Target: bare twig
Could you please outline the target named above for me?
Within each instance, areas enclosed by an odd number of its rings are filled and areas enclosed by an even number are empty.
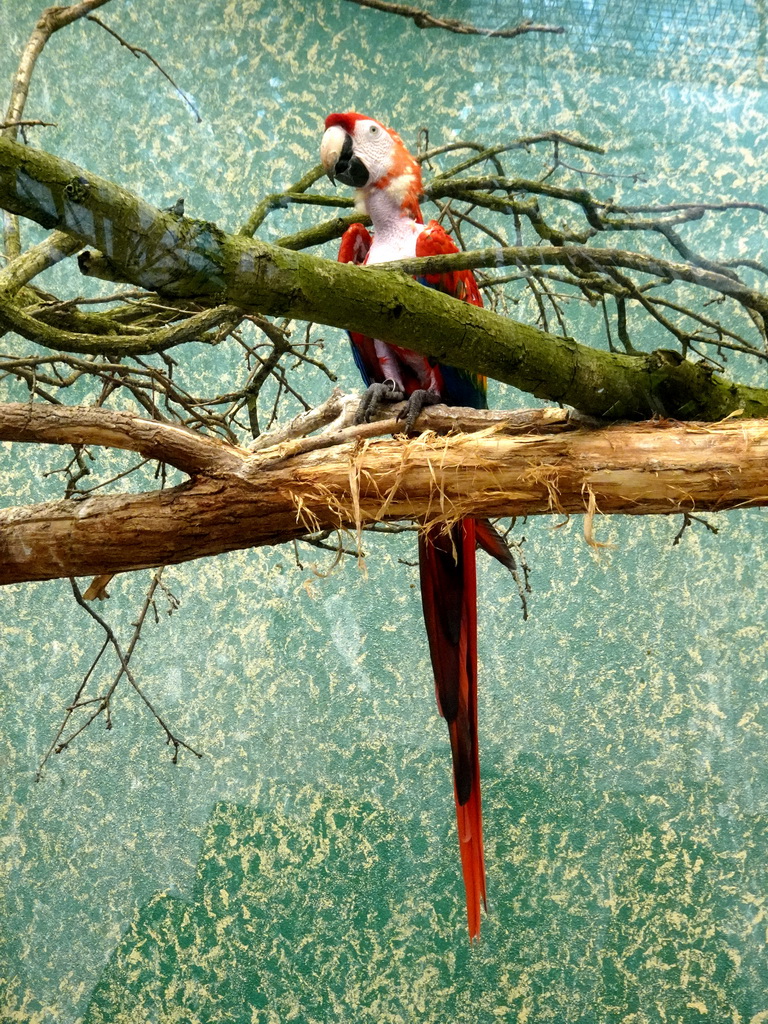
[[[74,712],[85,705],[82,700],[83,692],[89,680],[110,643],[110,639],[108,635],[84,676],[72,700],[66,709],[64,717],[58,728],[48,749],[39,764],[36,772],[35,781],[40,781],[44,769],[52,754],[59,751],[59,742]]]
[[[198,123],[203,123],[198,110],[186,92],[180,88],[173,79],[147,50],[129,43],[116,32],[95,15],[87,15],[87,20],[92,21],[101,27],[124,47],[128,49],[137,59],[141,56],[146,57],[160,72],[169,82],[180,97],[190,109]]]
[[[505,29],[486,30],[452,18],[440,18],[432,15],[425,11],[402,4],[389,2],[385,0],[347,0],[360,6],[408,18],[420,29],[436,28],[459,34],[467,34],[501,38],[513,38],[531,32],[562,34],[566,31],[563,26],[542,25],[527,21],[523,21],[513,28]]]
[[[166,736],[166,743],[174,748],[172,763],[177,764],[180,749],[184,748],[200,759],[203,755],[173,733],[141,688],[131,670],[129,664],[139,640],[148,611],[154,607],[154,595],[159,586],[169,596],[173,606],[178,607],[178,601],[161,583],[161,577],[164,570],[161,566],[154,574],[135,624],[134,630],[128,646],[124,653],[113,630],[102,616],[87,602],[74,579],[69,580],[75,600],[99,625],[106,635],[105,641],[85,675],[72,701],[67,707],[64,718],[47,752],[39,765],[36,775],[38,781],[52,753],[61,753],[99,717],[106,715],[106,729],[112,729],[111,701],[121,679],[125,676],[134,690],[159,724]],[[83,699],[83,691],[105,651],[111,645],[119,663],[119,668],[112,682],[101,696]],[[75,712],[92,708],[85,720],[63,739],[64,734]]]
[[[703,526],[710,532],[716,535],[719,533],[719,529],[700,517],[684,511],[682,524],[671,545],[675,546],[679,544],[685,532],[696,522]]]
[[[22,119],[21,120],[11,121],[7,121],[0,123],[0,131],[9,128],[13,127],[17,128],[22,127],[31,127],[35,126],[52,127],[56,127],[58,126],[56,122],[49,122],[37,119],[34,120]]]

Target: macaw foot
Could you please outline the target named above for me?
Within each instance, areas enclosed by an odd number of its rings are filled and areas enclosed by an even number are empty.
[[[398,415],[398,420],[405,420],[405,426],[404,433],[413,433],[416,420],[424,408],[428,406],[440,403],[443,400],[438,392],[431,390],[417,389],[408,398],[406,406]]]
[[[392,380],[388,380],[383,383],[374,383],[369,386],[364,393],[355,415],[355,424],[360,424],[371,421],[373,417],[383,402],[402,402],[405,398],[405,394]]]

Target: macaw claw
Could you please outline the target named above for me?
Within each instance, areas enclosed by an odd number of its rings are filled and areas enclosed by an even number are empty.
[[[383,383],[374,383],[369,386],[364,393],[355,415],[355,425],[370,422],[383,402],[399,402],[405,400],[405,395],[392,380],[388,380]]]
[[[440,403],[442,399],[439,393],[432,390],[416,389],[408,398],[405,408],[398,414],[397,419],[405,421],[404,433],[412,433],[414,430],[415,423],[423,409],[428,406]]]

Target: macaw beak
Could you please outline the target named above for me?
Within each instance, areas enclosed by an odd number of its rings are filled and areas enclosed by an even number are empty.
[[[332,184],[337,180],[347,185],[357,188],[363,187],[367,183],[369,176],[368,170],[360,159],[353,152],[353,145],[351,136],[340,126],[334,125],[326,130],[321,143],[320,152],[321,162]]]

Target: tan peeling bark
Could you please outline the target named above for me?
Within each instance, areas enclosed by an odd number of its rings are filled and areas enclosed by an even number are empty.
[[[0,407],[0,439],[61,443],[86,442],[136,450],[194,474],[189,482],[170,490],[62,501],[0,511],[0,584],[117,572],[186,561],[242,548],[281,543],[315,529],[337,528],[351,530],[385,519],[448,522],[469,513],[481,516],[587,513],[594,506],[600,513],[647,514],[712,511],[768,504],[768,423],[732,420],[716,424],[633,423],[594,429],[560,423],[550,426],[544,414],[501,434],[498,425],[476,433],[439,436],[430,431],[418,437],[360,438],[360,428],[351,428],[340,443],[326,444],[321,437],[304,439],[316,449],[299,451],[295,440],[254,453],[174,427],[104,410],[65,410],[21,405]],[[81,431],[76,420],[89,415]]]

